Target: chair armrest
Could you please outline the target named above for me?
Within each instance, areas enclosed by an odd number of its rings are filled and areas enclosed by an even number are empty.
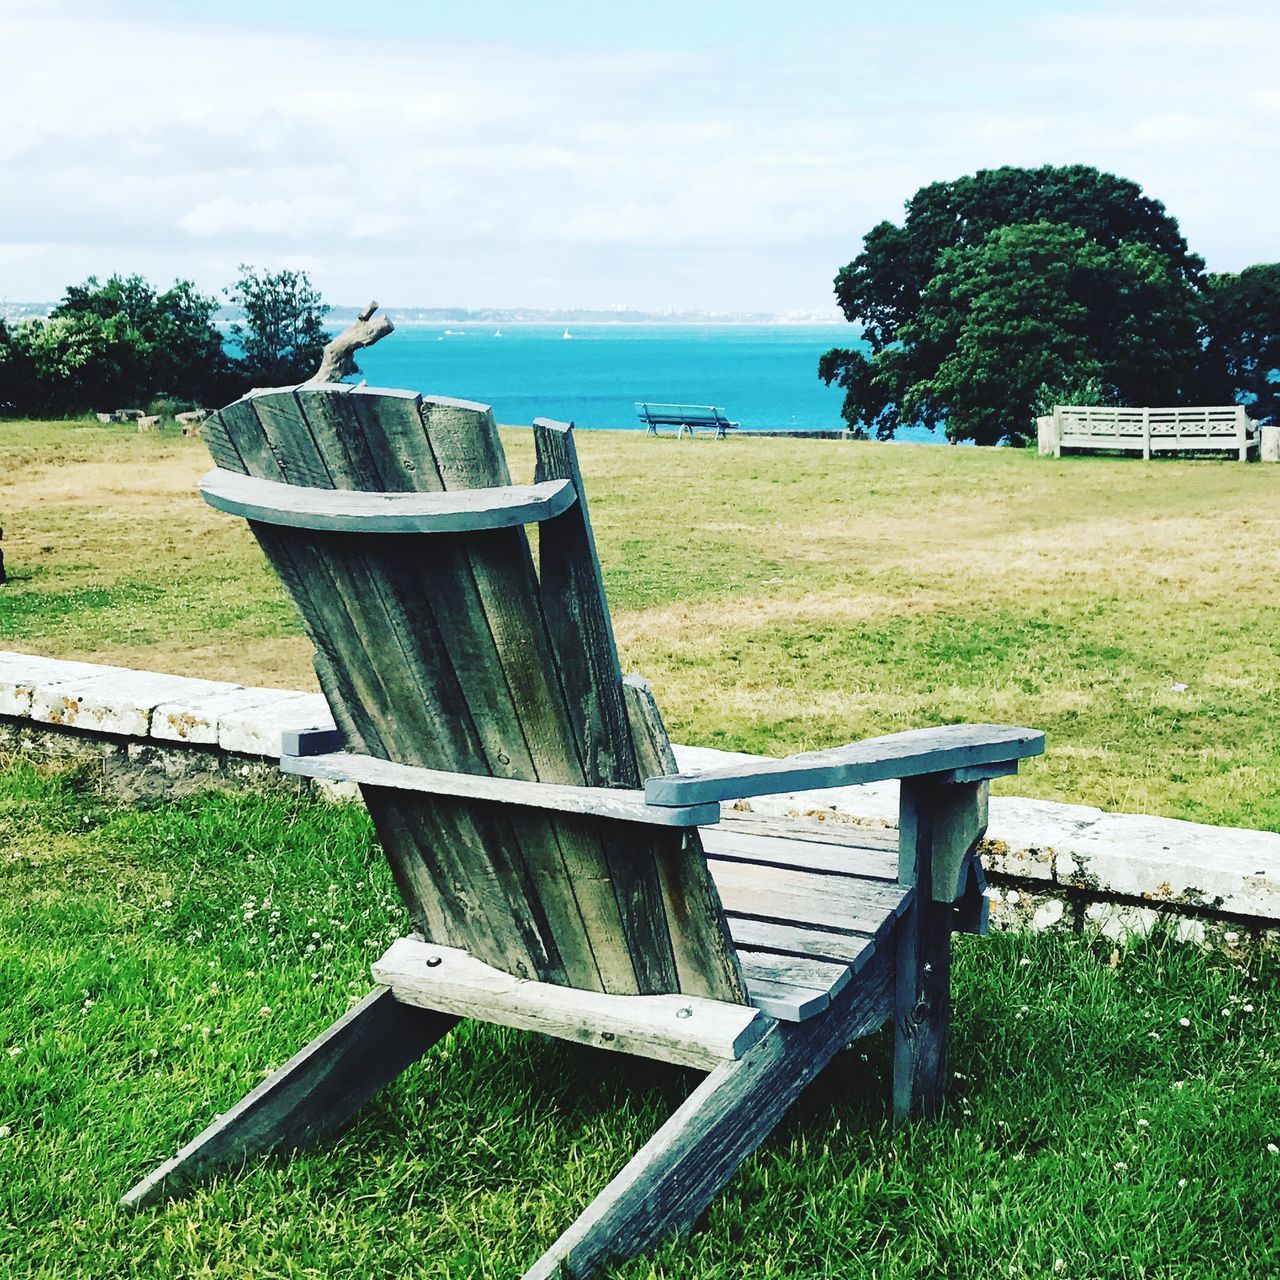
[[[650,805],[685,805],[936,774],[960,773],[958,780],[1008,771],[995,766],[1012,764],[1044,752],[1044,733],[1024,727],[992,725],[950,725],[883,736],[828,750],[795,755],[781,760],[765,760],[692,774],[675,774],[647,779],[644,796]]]

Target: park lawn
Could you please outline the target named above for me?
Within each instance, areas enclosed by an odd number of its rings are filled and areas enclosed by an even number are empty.
[[[625,667],[650,677],[676,740],[777,755],[943,721],[1003,721],[1039,727],[1048,733],[1048,754],[996,788],[1015,793],[1233,825],[1280,829],[1277,569],[1280,469],[1218,460],[1042,459],[1024,451],[791,440],[694,441],[600,432],[579,434],[593,517]],[[242,523],[204,507],[193,488],[209,457],[199,441],[81,424],[0,423],[0,520],[11,581],[0,590],[0,647],[256,683],[314,688],[309,652],[293,610]],[[505,431],[514,472],[527,478],[532,463],[528,433]]]
[[[162,1207],[128,1217],[113,1207],[117,1196],[368,990],[368,965],[404,923],[363,812],[288,792],[216,793],[127,808],[100,796],[84,772],[39,769],[9,758],[0,773],[0,1278],[153,1277],[225,1280],[512,1277],[533,1261],[691,1089],[694,1073],[492,1027],[464,1025],[369,1106],[344,1138],[290,1161],[265,1161]],[[1013,1277],[1262,1277],[1280,1274],[1280,1024],[1278,955],[1208,955],[1158,936],[1121,951],[1076,936],[958,938],[949,1105],[941,1122],[890,1131],[888,1043],[883,1033],[842,1052],[686,1239],[611,1273],[627,1280],[882,1280]]]

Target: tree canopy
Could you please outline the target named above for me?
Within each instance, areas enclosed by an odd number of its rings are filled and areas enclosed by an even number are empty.
[[[231,333],[239,349],[237,366],[251,386],[281,386],[303,381],[316,371],[327,337],[323,323],[329,309],[304,272],[285,269],[272,273],[242,264],[240,278],[228,292],[231,302],[242,310],[244,321],[231,324]]]
[[[845,389],[843,417],[858,432],[890,439],[903,424],[945,429],[950,440],[1025,442],[1037,404],[1087,385],[1113,403],[1187,403],[1227,399],[1245,390],[1242,370],[1260,386],[1259,401],[1271,394],[1256,370],[1277,354],[1246,321],[1269,289],[1274,318],[1280,295],[1269,267],[1251,279],[1205,277],[1203,260],[1190,251],[1174,218],[1134,182],[1084,165],[994,169],[922,188],[908,201],[902,226],[884,221],[865,235],[861,254],[837,273],[834,290],[847,320],[861,324],[864,348],[833,348],[820,360],[818,376]]]
[[[229,390],[231,373],[213,317],[218,305],[214,299],[200,293],[190,281],[179,280],[161,293],[142,277],[113,275],[104,283],[93,277],[68,289],[46,319],[0,328],[0,406],[4,411],[34,413],[71,413],[96,407],[144,404],[158,396],[177,396],[199,403],[217,399]]]
[[[244,266],[237,284],[226,292],[242,310],[242,319],[231,325],[233,349],[229,351],[214,320],[220,304],[187,280],[177,280],[162,292],[140,275],[113,275],[103,283],[95,276],[70,286],[48,316],[9,325],[0,319],[0,414],[63,415],[148,405],[160,398],[191,405],[223,404],[252,386],[279,385],[302,381],[316,371],[327,336],[322,322],[329,310],[304,271],[272,272]]]
[[[1251,417],[1280,425],[1280,263],[1251,266],[1237,274],[1210,274],[1207,280],[1206,318],[1208,363],[1212,374],[1229,396],[1232,392],[1250,406]]]

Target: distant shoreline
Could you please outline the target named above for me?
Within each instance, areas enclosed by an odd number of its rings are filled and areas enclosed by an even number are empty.
[[[470,320],[448,320],[397,318],[394,308],[383,308],[396,325],[407,327],[425,327],[456,326],[485,328],[494,327],[568,326],[575,327],[644,327],[797,328],[847,328],[847,322],[842,320],[799,320],[661,319],[577,320],[568,319]],[[326,321],[335,321],[332,312]]]

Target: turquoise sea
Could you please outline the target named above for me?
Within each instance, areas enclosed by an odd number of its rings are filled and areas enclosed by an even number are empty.
[[[361,372],[371,385],[398,387],[480,401],[492,405],[498,422],[524,425],[539,416],[574,422],[577,427],[638,429],[635,401],[718,404],[746,428],[839,429],[841,392],[823,385],[815,374],[819,356],[830,347],[851,343],[855,331],[847,325],[575,324],[440,324],[401,326],[382,342],[358,355]]]

